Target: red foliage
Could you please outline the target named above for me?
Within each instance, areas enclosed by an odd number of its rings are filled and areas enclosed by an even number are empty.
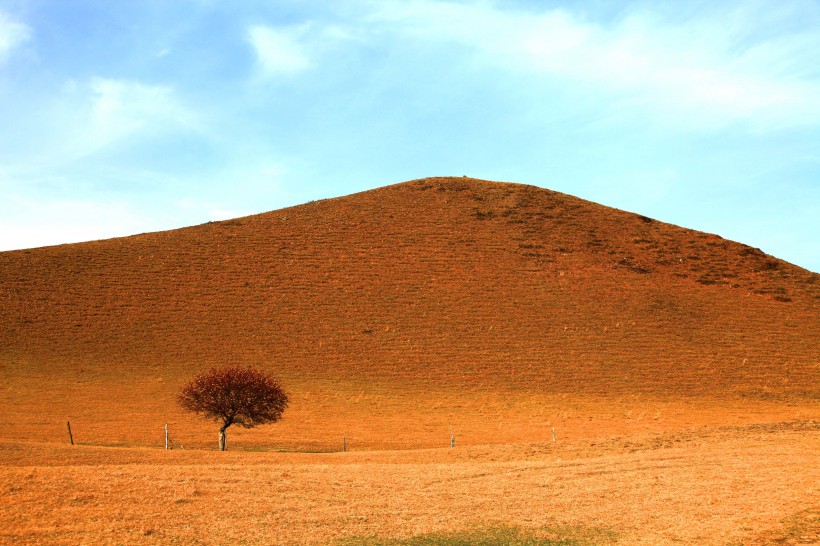
[[[256,369],[239,367],[212,368],[196,376],[191,382],[184,386],[178,398],[179,404],[185,409],[222,422],[221,431],[235,423],[248,429],[261,424],[277,422],[288,405],[288,397],[275,379]]]

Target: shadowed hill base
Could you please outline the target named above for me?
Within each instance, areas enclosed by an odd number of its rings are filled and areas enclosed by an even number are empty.
[[[280,425],[235,433],[236,445],[335,450],[346,435],[354,448],[431,446],[449,442],[450,432],[470,444],[546,439],[553,425],[565,436],[583,436],[720,424],[807,418],[818,414],[820,276],[741,244],[531,186],[456,178],[431,178],[234,220],[176,230],[95,242],[0,253],[0,368],[6,389],[0,407],[15,423],[5,433],[32,440],[62,439],[66,418],[74,420],[79,442],[158,445],[163,423],[170,422],[178,442],[190,446],[215,444],[213,426],[182,414],[173,401],[180,386],[198,370],[225,363],[254,365],[278,375],[294,401]]]

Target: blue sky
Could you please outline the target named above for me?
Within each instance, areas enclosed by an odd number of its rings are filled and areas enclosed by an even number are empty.
[[[805,0],[676,2],[353,0],[340,2],[280,0],[230,2],[214,0],[0,0],[0,250],[96,239],[198,224],[348,194],[424,176],[454,175],[533,184],[750,244],[815,272],[820,267],[820,2]]]

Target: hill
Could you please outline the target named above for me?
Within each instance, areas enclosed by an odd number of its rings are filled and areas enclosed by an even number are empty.
[[[36,439],[55,436],[56,424],[79,414],[92,441],[103,443],[147,443],[150,431],[170,420],[193,435],[199,425],[178,412],[173,399],[180,385],[199,369],[230,362],[273,370],[295,396],[288,419],[269,435],[290,446],[325,445],[347,433],[368,446],[428,445],[454,427],[473,442],[515,440],[557,425],[563,430],[620,430],[624,427],[663,428],[695,417],[719,422],[756,415],[816,414],[820,381],[818,329],[820,276],[742,244],[532,186],[456,178],[430,178],[233,220],[118,239],[0,253],[0,368],[8,393],[2,409],[19,423],[13,434]]]

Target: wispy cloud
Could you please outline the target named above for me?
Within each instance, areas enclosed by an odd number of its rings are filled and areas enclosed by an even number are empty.
[[[167,182],[154,180],[162,177],[152,161],[172,153],[153,143],[195,143],[206,147],[212,138],[198,111],[188,107],[171,86],[146,84],[138,81],[97,78],[81,81],[69,80],[37,110],[22,113],[8,112],[5,120],[8,132],[0,135],[0,186],[7,198],[12,194],[23,196],[47,188],[62,195],[83,194],[95,187],[103,187],[115,180],[124,187],[165,186]],[[47,195],[40,197],[48,201],[52,196]]]
[[[122,141],[136,136],[152,136],[178,130],[197,130],[196,116],[181,103],[170,86],[150,85],[139,82],[97,77],[81,85],[71,81],[66,86],[66,101],[65,106],[76,110],[73,121],[65,130],[72,133],[68,150],[69,156],[82,157],[116,145]]]
[[[646,10],[629,12],[609,22],[590,21],[575,13],[555,8],[535,13],[501,9],[493,3],[468,4],[420,0],[408,2],[382,4],[375,13],[375,20],[389,22],[402,33],[426,42],[444,42],[466,47],[481,62],[512,71],[530,73],[603,92],[621,108],[644,108],[664,120],[695,128],[719,128],[736,122],[746,123],[756,131],[820,123],[820,81],[815,70],[815,54],[820,48],[820,32],[771,35],[750,40],[763,29],[768,17],[742,9],[729,10],[720,17],[674,17]]]
[[[247,27],[245,39],[251,45],[255,58],[259,76],[264,79],[297,74],[313,69],[320,70],[327,68],[324,62],[330,57],[345,49],[345,43],[361,43],[363,30],[357,22],[350,21],[341,25],[325,21],[309,20],[298,25],[280,26],[265,24],[257,24]]]
[[[4,63],[13,50],[17,48],[32,38],[32,31],[28,26],[20,22],[14,20],[4,12],[0,11],[0,63]]]
[[[312,65],[302,40],[307,30],[308,25],[302,25],[295,27],[278,28],[264,25],[254,25],[247,30],[247,39],[253,47],[259,66],[264,76],[272,76],[282,74],[293,74],[307,69]]]

